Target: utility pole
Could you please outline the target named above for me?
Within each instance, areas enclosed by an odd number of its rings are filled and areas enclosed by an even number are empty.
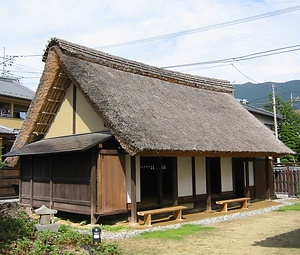
[[[276,105],[275,89],[275,85],[273,83],[272,86],[272,90],[273,106],[274,122],[275,135],[277,139],[278,137],[278,133],[277,120]],[[280,158],[277,158],[277,163],[280,163]]]
[[[2,77],[4,77],[5,69],[5,46],[3,49],[3,64]]]
[[[292,92],[291,94],[291,106],[294,107],[294,103],[297,102],[299,102],[300,101],[300,97],[297,97],[293,98]]]

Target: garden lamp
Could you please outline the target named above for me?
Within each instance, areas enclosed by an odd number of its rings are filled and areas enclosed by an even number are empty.
[[[92,230],[93,245],[96,243],[101,243],[101,229],[98,227],[94,227]]]

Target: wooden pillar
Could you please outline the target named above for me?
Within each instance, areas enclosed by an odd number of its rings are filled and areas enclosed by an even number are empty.
[[[290,197],[292,194],[292,192],[291,187],[292,183],[291,176],[292,178],[291,173],[289,166],[290,165],[287,165],[286,176],[286,181],[288,197]]]
[[[137,209],[136,192],[136,158],[133,156],[131,156],[131,217],[130,222],[134,224],[137,223]]]
[[[93,225],[97,223],[97,219],[95,216],[96,209],[97,203],[97,166],[96,162],[97,162],[98,153],[91,153],[92,157],[91,155],[91,188],[91,224]]]
[[[3,146],[3,139],[4,138],[0,137],[0,148],[4,147]],[[2,160],[2,152],[1,150],[0,157],[1,162]]]
[[[50,181],[49,186],[50,192],[49,197],[50,195],[49,200],[49,205],[50,209],[53,209],[53,164],[54,166],[53,161],[53,156],[51,156],[50,159],[51,160],[50,165]]]
[[[195,157],[192,157],[191,159],[192,175],[192,190],[193,200],[194,206],[195,208],[196,196],[196,178],[195,163]]]
[[[72,126],[72,133],[75,134],[76,134],[76,122],[77,106],[77,89],[75,85],[73,85],[73,112],[72,123],[73,121]]]
[[[212,212],[211,205],[211,177],[210,166],[210,162],[208,158],[206,158],[206,191],[207,195],[206,204],[206,212]]]
[[[32,160],[30,166],[31,164],[30,175],[31,175],[30,180],[30,206],[33,207],[33,182],[34,168],[34,164],[35,160],[34,159]]]
[[[173,157],[175,158],[172,158],[172,180],[173,196],[173,206],[178,205],[178,179],[177,162],[177,157]]]
[[[265,171],[266,177],[266,199],[269,200],[270,200],[270,171],[269,158],[267,157],[265,157],[265,163],[266,173]]]
[[[163,204],[163,188],[162,171],[162,159],[163,158],[159,157],[157,164],[155,167],[157,168],[157,180],[158,186],[157,199],[157,203],[160,204],[158,205]]]
[[[19,180],[19,202],[22,203],[23,203],[22,198],[22,191],[23,193],[22,184],[22,178],[23,180],[22,175],[23,163],[22,163],[23,161],[21,156],[20,159],[20,165]]]
[[[250,198],[250,188],[249,181],[250,183],[249,178],[249,163],[248,159],[245,160],[245,164],[246,180],[246,197]]]
[[[13,118],[14,116],[14,103],[11,103],[10,106],[11,106],[10,109],[10,117]]]

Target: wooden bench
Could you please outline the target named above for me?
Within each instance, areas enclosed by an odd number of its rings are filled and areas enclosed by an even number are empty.
[[[248,209],[248,203],[250,200],[250,198],[242,197],[244,198],[239,198],[224,200],[216,201],[216,205],[217,204],[221,205],[221,212],[227,212],[228,210],[228,205],[229,203],[233,203],[235,202],[240,203],[242,209]]]
[[[188,208],[185,206],[172,206],[174,207],[169,207],[157,209],[142,211],[137,212],[138,215],[140,216],[144,216],[144,225],[149,226],[151,226],[151,217],[153,214],[157,214],[168,213],[173,212],[173,218],[178,221],[182,221],[182,210],[184,210]]]

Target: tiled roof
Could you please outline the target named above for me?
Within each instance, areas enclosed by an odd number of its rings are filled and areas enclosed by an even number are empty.
[[[0,77],[0,95],[12,97],[22,99],[32,100],[34,96],[35,92],[26,87],[21,84],[16,80],[13,79],[3,78]]]
[[[9,134],[13,134],[17,133],[18,130],[11,128],[0,125],[0,133],[4,134],[2,133]]]

